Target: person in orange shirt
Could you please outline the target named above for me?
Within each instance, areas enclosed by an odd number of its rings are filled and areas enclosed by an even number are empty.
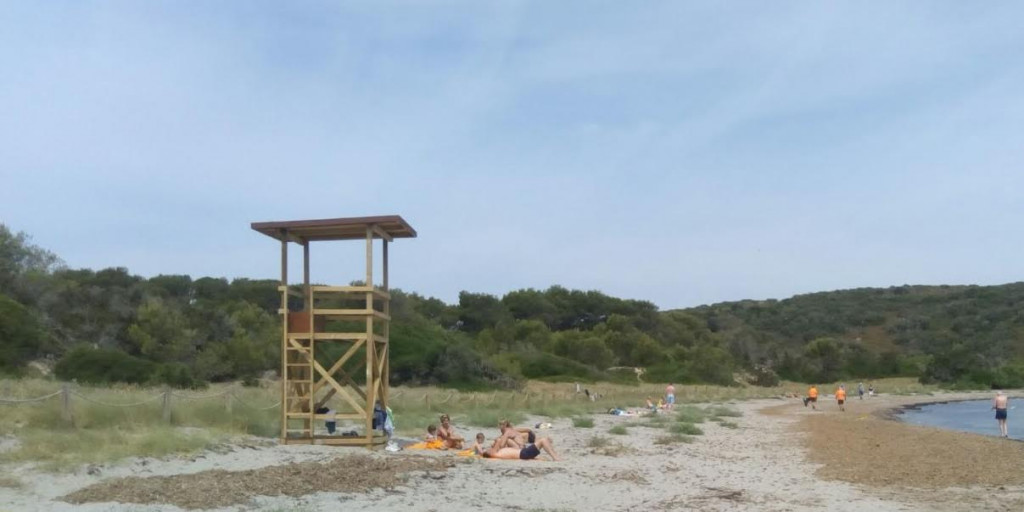
[[[815,385],[812,385],[809,390],[807,397],[804,401],[805,408],[808,403],[811,403],[812,409],[816,409],[816,404],[818,393],[818,391]]]
[[[841,411],[845,412],[845,406],[844,406],[846,399],[846,393],[844,385],[840,385],[840,387],[836,390],[835,394],[839,407]]]

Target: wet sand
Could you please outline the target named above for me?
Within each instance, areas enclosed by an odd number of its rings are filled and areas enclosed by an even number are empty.
[[[848,401],[847,412],[841,414],[833,399],[819,402],[820,414],[804,409],[798,429],[808,437],[809,461],[822,464],[817,474],[826,479],[838,480],[893,492],[903,490],[916,499],[938,509],[961,510],[1024,510],[1024,443],[996,437],[907,424],[899,421],[894,409],[912,404],[991,398],[991,393],[945,394],[939,397],[882,397]],[[774,407],[767,414],[793,414]],[[998,433],[997,422],[992,418],[992,431]]]

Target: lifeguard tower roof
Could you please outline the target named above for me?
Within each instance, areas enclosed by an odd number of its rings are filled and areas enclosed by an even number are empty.
[[[417,236],[416,231],[400,216],[394,215],[386,216],[357,217],[285,221],[257,222],[251,224],[252,229],[281,241],[321,241],[365,239],[367,235],[367,227],[373,227],[382,238],[413,238]]]

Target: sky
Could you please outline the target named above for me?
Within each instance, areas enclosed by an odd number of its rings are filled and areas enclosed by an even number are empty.
[[[664,309],[743,299],[782,298],[815,291],[910,284],[998,284],[1022,280],[1024,208],[1024,4],[1013,2],[451,2],[249,2],[40,2],[0,2],[0,221],[60,256],[72,268],[127,267],[133,274],[273,278],[279,276],[279,244],[249,228],[250,222],[399,214],[420,233],[390,246],[392,286],[456,303],[460,290],[497,294],[556,284],[653,302]],[[363,247],[355,242],[312,245],[313,281],[340,285],[361,277]],[[291,276],[300,275],[301,250],[293,245]]]

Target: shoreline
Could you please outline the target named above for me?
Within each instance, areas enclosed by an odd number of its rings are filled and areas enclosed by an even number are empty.
[[[901,420],[898,411],[930,404],[989,399],[989,392],[950,393],[925,396],[884,396],[863,404],[848,400],[846,413],[840,413],[835,405],[821,407],[814,414],[799,410],[799,405],[775,413],[800,418],[794,428],[808,437],[808,460],[820,465],[816,473],[822,478],[864,486],[877,494],[907,496],[936,510],[959,509],[948,504],[957,502],[962,510],[995,510],[1024,509],[1024,443],[982,434],[914,424]],[[1007,501],[1019,506],[1007,508]]]
[[[900,417],[907,411],[919,410],[923,407],[935,405],[941,405],[958,403],[991,400],[991,397],[987,398],[975,398],[969,397],[967,398],[961,398],[916,402],[908,403],[876,411],[875,414],[884,419],[905,423]],[[1009,399],[1016,400],[1024,400],[1024,396],[1012,395],[1007,395]],[[970,431],[954,430],[960,432],[975,433]],[[952,430],[941,427],[931,427],[934,428],[942,428],[945,430]],[[925,427],[930,425],[921,425]],[[981,436],[986,434],[977,434]]]

